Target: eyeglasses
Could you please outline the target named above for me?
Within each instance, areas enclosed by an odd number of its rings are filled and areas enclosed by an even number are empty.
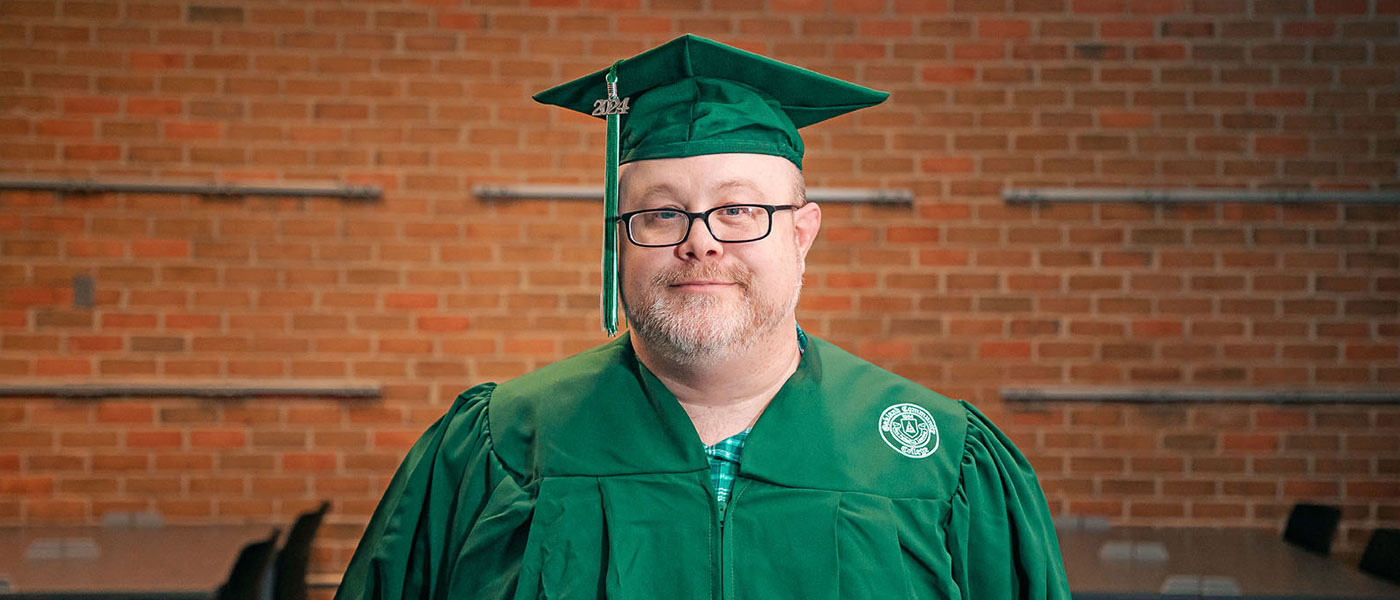
[[[738,243],[757,241],[768,236],[772,228],[772,216],[775,211],[796,209],[793,205],[733,204],[720,206],[701,212],[691,212],[675,209],[652,209],[630,212],[618,216],[617,220],[625,224],[629,241],[635,245],[643,247],[665,247],[679,245],[687,240],[694,220],[699,219],[703,221],[711,235],[717,242]]]

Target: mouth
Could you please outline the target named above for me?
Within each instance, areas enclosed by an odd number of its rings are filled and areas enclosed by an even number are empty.
[[[697,291],[714,290],[735,286],[734,282],[708,281],[684,281],[667,286],[674,289],[691,290]]]

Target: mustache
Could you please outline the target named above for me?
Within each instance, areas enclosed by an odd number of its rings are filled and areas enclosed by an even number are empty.
[[[671,286],[687,281],[701,280],[734,283],[745,289],[751,287],[753,280],[753,275],[751,271],[739,265],[725,266],[712,263],[705,263],[692,265],[673,270],[658,272],[652,279],[652,284],[656,287]]]

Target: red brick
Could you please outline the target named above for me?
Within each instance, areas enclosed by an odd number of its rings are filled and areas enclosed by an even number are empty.
[[[0,475],[0,493],[22,496],[50,496],[54,490],[54,480],[52,476],[8,476]]]
[[[1368,9],[1368,4],[1367,0],[1328,0],[1330,1],[1314,3],[1314,11],[1320,15],[1363,15],[1367,13]]]
[[[877,14],[885,11],[885,2],[882,0],[832,0],[832,11],[838,14]]]
[[[1119,13],[1127,11],[1127,4],[1126,0],[1070,0],[1070,8],[1074,13],[1083,14],[1100,14]]]
[[[72,358],[42,357],[35,360],[34,367],[34,375],[49,377],[89,376],[93,373],[92,360],[85,358]]]
[[[463,331],[470,328],[470,320],[465,317],[431,316],[423,316],[418,318],[417,323],[418,329],[425,331],[437,331],[441,332],[452,331]]]
[[[975,81],[977,76],[977,68],[968,66],[929,66],[922,69],[922,77],[924,81],[937,84],[964,83]]]
[[[245,444],[245,433],[241,430],[207,430],[195,429],[190,432],[190,443],[193,448],[242,448]]]
[[[327,471],[336,469],[337,460],[335,454],[321,453],[289,453],[283,456],[282,467],[288,471]]]
[[[894,358],[906,358],[912,355],[912,346],[908,342],[900,341],[870,341],[860,344],[857,354],[869,360],[874,360]]]
[[[1009,358],[1014,358],[1027,359],[1031,357],[1031,344],[1023,342],[983,342],[979,348],[979,356],[986,359]]]
[[[1010,38],[1021,39],[1028,38],[1031,33],[1031,22],[1024,20],[982,19],[978,21],[977,31],[978,37],[989,38]]]

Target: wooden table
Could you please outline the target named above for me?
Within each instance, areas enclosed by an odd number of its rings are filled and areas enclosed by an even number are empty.
[[[219,525],[199,526],[167,525],[160,527],[38,526],[26,527],[0,527],[0,581],[8,582],[8,587],[0,584],[0,597],[8,600],[21,598],[146,599],[210,599],[227,577],[240,550],[245,544],[269,536],[273,528],[267,525]],[[60,557],[42,558],[38,555],[53,555],[56,545],[72,552],[59,552]],[[55,540],[68,540],[69,544],[54,544]]]
[[[1355,567],[1287,545],[1276,532],[1246,529],[1208,528],[1125,528],[1098,531],[1058,531],[1058,535],[1072,594],[1074,600],[1201,598],[1241,598],[1262,600],[1400,600],[1400,586],[1359,572]],[[1134,553],[1141,558],[1126,558]]]

